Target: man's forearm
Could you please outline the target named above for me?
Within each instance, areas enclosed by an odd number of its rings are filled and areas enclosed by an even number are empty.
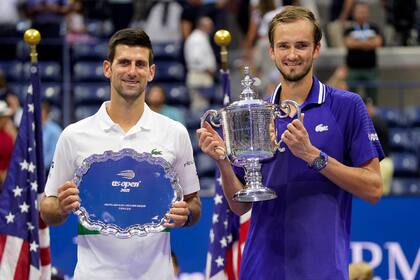
[[[67,214],[62,214],[60,210],[58,201],[57,197],[51,196],[49,197],[44,197],[41,201],[40,206],[40,210],[41,216],[45,223],[49,225],[60,225],[64,223],[68,216]]]
[[[218,165],[221,173],[222,185],[225,196],[229,204],[230,209],[236,214],[240,216],[241,215],[249,211],[253,203],[248,203],[233,201],[233,197],[235,193],[243,189],[243,185],[236,176],[233,170],[229,161],[228,160],[218,161]]]

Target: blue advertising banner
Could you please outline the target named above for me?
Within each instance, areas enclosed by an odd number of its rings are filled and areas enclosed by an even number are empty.
[[[352,262],[358,262],[363,261],[369,264],[374,270],[375,280],[394,280],[398,279],[411,280],[420,279],[420,197],[383,197],[379,203],[372,205],[364,201],[355,198],[353,201],[353,218],[351,240],[351,258]]]

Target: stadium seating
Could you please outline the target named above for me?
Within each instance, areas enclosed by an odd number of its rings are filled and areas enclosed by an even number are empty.
[[[200,179],[199,177],[200,185],[200,196],[205,197],[213,197],[215,192],[215,178],[213,177],[201,177]]]
[[[62,79],[61,65],[58,62],[50,61],[42,61],[38,63],[39,73],[41,80],[47,82],[60,82]],[[24,64],[24,80],[27,81],[30,79],[30,70],[31,64],[28,62]]]
[[[73,101],[76,106],[80,105],[95,104],[100,104],[105,101],[109,99],[110,95],[110,91],[109,84],[103,83],[77,83],[73,89]]]
[[[90,116],[96,113],[98,110],[100,106],[99,104],[95,105],[81,105],[76,107],[75,112],[75,116],[74,116],[76,120],[77,121]]]
[[[407,121],[407,124],[411,127],[420,127],[420,107],[415,106],[411,106],[405,109],[405,113]]]
[[[391,156],[390,156],[394,164],[394,177],[413,177],[418,175],[418,160],[416,156],[411,153],[392,153]]]
[[[102,62],[97,61],[93,62],[89,61],[77,61],[73,66],[73,80],[76,82],[104,82],[108,79],[104,76],[103,71],[103,66]]]
[[[180,57],[180,52],[181,48],[180,47],[180,43],[174,42],[169,42],[165,43],[153,43],[153,47],[154,59],[157,61],[169,60],[174,61],[178,61]]]
[[[112,35],[113,31],[113,27],[111,22],[109,21],[105,21],[94,19],[86,19],[85,22],[86,28],[88,33],[94,37],[97,38],[108,38]]]
[[[197,169],[197,173],[199,177],[214,177],[215,171],[216,166],[214,160],[207,155],[203,153],[198,153],[195,157],[195,161]]]
[[[404,115],[399,108],[395,107],[377,107],[376,110],[389,126],[390,127],[401,127],[407,124]]]
[[[420,195],[420,180],[417,178],[394,178],[392,182],[391,187],[390,194],[393,195]]]
[[[105,41],[99,41],[101,42],[87,43],[74,44],[73,49],[72,57],[74,61],[85,60],[95,60],[100,61],[104,60],[107,56],[108,49],[107,42]]]
[[[185,108],[189,108],[191,100],[188,89],[183,83],[160,83],[159,85],[165,90],[166,94],[166,102],[168,105],[177,106],[181,106]]]
[[[23,66],[21,62],[16,60],[13,60],[9,61],[0,61],[0,70],[5,74],[7,81],[12,82],[17,81],[21,81],[23,77]]]
[[[185,80],[185,69],[182,63],[174,61],[163,61],[159,62],[156,62],[156,70],[154,80],[154,82],[164,83],[171,82],[184,82]]]
[[[394,151],[402,151],[400,152],[408,151],[412,151],[416,148],[412,145],[410,134],[410,130],[406,128],[393,128],[389,129],[389,145],[391,150]]]

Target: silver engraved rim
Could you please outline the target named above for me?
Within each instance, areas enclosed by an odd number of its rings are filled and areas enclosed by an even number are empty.
[[[174,196],[172,200],[172,203],[183,200],[183,194],[182,189],[179,183],[179,179],[171,164],[164,159],[165,158],[155,156],[150,153],[139,153],[132,149],[126,148],[117,152],[111,151],[106,151],[102,154],[94,154],[83,160],[82,164],[76,171],[73,180],[78,187],[81,182],[83,175],[85,175],[93,163],[102,162],[110,159],[114,160],[118,160],[128,156],[138,161],[146,161],[151,164],[159,165],[163,167],[165,172],[165,177],[171,181],[171,184],[174,191]],[[165,230],[164,223],[169,222],[165,215],[158,224],[135,224],[126,228],[122,228],[114,224],[91,220],[87,211],[83,206],[81,206],[73,211],[77,215],[82,226],[89,230],[98,231],[102,234],[107,235],[113,235],[119,238],[129,238],[133,236],[145,236],[151,233],[156,233]]]

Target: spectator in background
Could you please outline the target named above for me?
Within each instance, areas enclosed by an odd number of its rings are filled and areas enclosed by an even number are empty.
[[[214,97],[215,90],[214,87],[214,77],[216,69],[216,58],[210,43],[210,35],[213,31],[213,21],[208,17],[202,17],[198,19],[197,27],[190,35],[185,42],[184,51],[184,55],[187,67],[187,83],[191,96],[192,102],[191,107],[195,109],[206,108],[209,106],[209,100]]]
[[[357,92],[357,86],[363,83],[365,90],[365,95],[373,100],[376,105],[377,101],[377,83],[379,76],[377,65],[377,57],[376,50],[382,46],[383,40],[378,27],[374,24],[369,22],[369,6],[363,2],[357,2],[354,6],[352,16],[353,14],[353,21],[351,26],[345,32],[345,45],[347,49],[346,63],[348,68],[348,83],[350,87],[350,91]]]
[[[345,65],[341,65],[336,68],[331,76],[328,81],[327,84],[333,87],[344,90],[348,90],[349,88],[347,82],[348,70],[346,66]]]
[[[182,11],[180,20],[181,26],[181,31],[184,42],[185,41],[193,31],[196,27],[196,23],[198,22],[199,16],[200,18],[203,14],[202,0],[187,0],[184,4],[184,6]]]
[[[328,42],[330,47],[344,47],[344,39],[343,35],[344,31],[349,25],[349,20],[354,0],[332,0],[330,7],[330,20],[327,26],[327,32]]]
[[[25,4],[25,10],[26,16],[31,20],[32,26],[30,27],[37,29],[42,34],[42,38],[50,40],[51,44],[46,44],[39,48],[38,49],[39,56],[43,58],[43,60],[62,60],[62,44],[60,38],[65,35],[66,30],[64,29],[66,16],[72,9],[72,4],[70,0],[27,0]]]
[[[250,12],[249,26],[244,43],[244,64],[250,65],[255,68],[255,75],[262,80],[263,88],[269,83],[269,78],[273,73],[277,73],[277,70],[274,64],[273,64],[267,51],[269,47],[269,42],[267,34],[268,32],[268,26],[271,20],[281,9],[284,1],[266,0],[261,0],[257,1],[251,1],[250,6],[251,11]]]
[[[359,263],[354,263],[350,264],[349,269],[349,280],[372,280],[374,275],[373,270],[367,263],[363,262]]]
[[[53,157],[55,150],[56,144],[62,131],[61,127],[49,118],[50,108],[50,103],[45,99],[41,104],[41,118],[42,122],[43,140],[43,146],[44,162],[45,170],[48,171],[52,163]]]
[[[368,113],[371,118],[376,132],[384,152],[385,157],[380,162],[380,167],[382,176],[383,184],[383,194],[387,196],[390,192],[393,175],[394,171],[394,167],[392,159],[389,156],[390,152],[389,141],[389,129],[387,124],[380,115],[376,112],[376,108],[373,102],[370,98],[364,98],[365,103],[368,111]]]
[[[8,106],[6,102],[0,100],[0,191],[1,191],[3,183],[6,177],[7,173],[8,166],[12,156],[14,140],[16,136],[16,131],[15,131],[11,121],[12,111]]]
[[[14,126],[17,128],[19,127],[23,112],[23,110],[20,104],[20,101],[18,96],[13,92],[9,92],[6,96],[5,100],[12,111],[12,118]]]
[[[67,42],[72,45],[79,43],[84,43],[89,42],[93,40],[88,33],[83,13],[83,0],[72,0],[72,8],[70,12],[66,16],[66,28],[67,26],[66,38]]]
[[[409,45],[417,45],[418,35],[415,29],[416,25],[416,12],[418,9],[416,0],[381,0],[381,1],[385,8],[386,14],[386,20],[388,24],[392,26],[393,29],[396,33],[391,43],[398,45],[408,46]]]
[[[164,88],[158,85],[153,85],[149,90],[146,96],[146,102],[150,109],[156,112],[166,116],[181,123],[185,125],[185,119],[183,113],[177,108],[166,104],[166,94]]]
[[[0,72],[0,100],[6,101],[8,95],[12,93],[13,93],[11,89],[7,86],[7,80],[5,75],[3,71],[1,69]]]
[[[0,70],[0,100],[5,101],[10,109],[12,110],[12,119],[13,123],[16,128],[19,126],[21,117],[23,112],[20,103],[18,96],[8,87],[6,77],[4,73]]]
[[[65,15],[71,10],[72,2],[69,0],[26,0],[26,8],[25,12],[32,22],[32,27],[40,31],[40,32],[44,38],[55,38],[60,37],[62,24],[64,23]]]
[[[182,37],[180,19],[182,11],[182,6],[178,2],[166,0],[156,0],[150,5],[150,10],[144,23],[144,30],[149,34],[151,39],[154,43],[158,43],[163,42],[163,43],[174,42],[182,42]]]
[[[4,0],[0,2],[0,38],[3,37],[9,38],[12,37],[18,37],[18,33],[16,29],[16,25],[20,18],[19,12],[18,8],[19,0]],[[16,42],[7,40],[1,42],[1,46],[0,59],[9,59],[12,57],[16,57]]]
[[[108,0],[109,5],[111,10],[110,16],[113,24],[114,30],[118,30],[129,27],[133,18],[134,5],[132,0]]]

